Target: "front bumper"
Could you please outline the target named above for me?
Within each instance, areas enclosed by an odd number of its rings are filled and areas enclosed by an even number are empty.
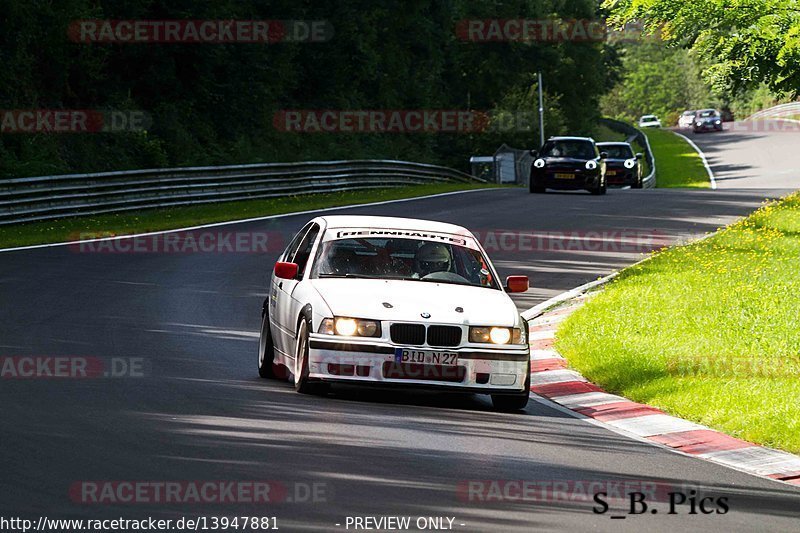
[[[531,178],[536,184],[552,189],[565,190],[575,190],[592,189],[598,186],[600,178],[600,170],[589,171],[585,170],[577,171],[573,169],[569,170],[555,170],[547,169],[545,170],[532,173]],[[555,177],[557,174],[568,175],[574,176],[568,179]]]
[[[702,123],[700,124],[694,124],[693,128],[695,132],[706,131],[720,131],[723,129],[722,124],[706,123]]]
[[[328,335],[312,334],[309,340],[309,378],[322,381],[369,385],[387,385],[417,388],[428,388],[489,394],[516,393],[524,392],[530,366],[530,354],[527,346],[496,348],[490,347],[476,349],[471,347],[449,348],[435,348],[397,345],[383,341],[335,340]],[[450,366],[418,365],[397,362],[395,353],[398,348],[458,353],[458,364]]]
[[[635,167],[632,169],[623,168],[617,169],[618,168],[611,169],[607,169],[606,174],[606,181],[608,185],[632,185],[636,184],[638,176],[638,171]]]

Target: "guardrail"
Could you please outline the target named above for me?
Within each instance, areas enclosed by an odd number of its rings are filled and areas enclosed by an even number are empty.
[[[256,164],[227,166],[174,168],[0,179],[0,225],[60,218],[70,216],[119,212],[142,209],[318,193],[448,182],[485,182],[480,179],[454,169],[435,165],[391,160],[352,160],[313,162]]]
[[[645,147],[645,158],[648,163],[650,171],[647,175],[643,177],[643,188],[656,188],[656,164],[654,156],[647,137],[642,131],[627,123],[613,119],[605,118],[599,120],[612,130],[628,135],[626,142],[632,142],[636,141]]]
[[[744,120],[774,119],[779,119],[788,116],[800,115],[800,101],[791,102],[778,105],[754,113]]]

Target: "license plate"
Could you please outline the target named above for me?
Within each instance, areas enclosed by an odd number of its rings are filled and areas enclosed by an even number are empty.
[[[400,363],[412,363],[434,365],[456,365],[458,361],[458,353],[446,352],[395,348],[395,362]]]
[[[571,174],[565,173],[556,173],[555,176],[556,179],[573,179],[575,175],[570,173]]]
[[[613,170],[611,170],[606,172],[606,175],[612,176],[617,174],[617,172]]]

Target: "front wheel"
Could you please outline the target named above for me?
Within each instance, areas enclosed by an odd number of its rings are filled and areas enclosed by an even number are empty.
[[[294,374],[294,384],[296,391],[302,394],[322,394],[328,390],[325,383],[316,383],[309,380],[309,333],[308,320],[304,317],[300,322],[298,328],[295,353]]]
[[[643,179],[641,175],[639,175],[636,181],[632,186],[633,189],[642,189],[643,187]]]
[[[541,193],[545,193],[545,187],[539,184],[534,180],[532,180],[529,187],[529,192],[532,193],[540,194]]]
[[[590,191],[592,195],[602,195],[606,194],[607,190],[607,188],[605,180],[601,177],[598,186]]]

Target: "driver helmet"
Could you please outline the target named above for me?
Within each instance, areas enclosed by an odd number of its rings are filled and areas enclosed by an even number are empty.
[[[445,272],[450,270],[451,258],[447,246],[440,243],[425,243],[417,252],[415,256],[415,269],[419,274],[420,278],[435,272]]]

